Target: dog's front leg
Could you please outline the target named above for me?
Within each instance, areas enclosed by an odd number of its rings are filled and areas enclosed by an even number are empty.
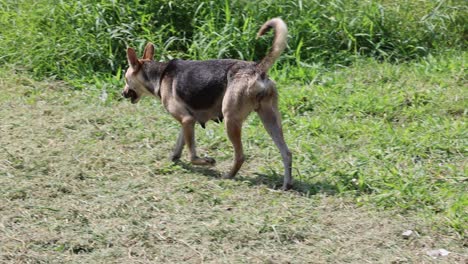
[[[184,119],[183,117],[181,124],[182,124],[183,138],[190,152],[190,159],[192,164],[197,165],[214,165],[216,161],[212,158],[207,157],[203,158],[198,157],[196,152],[195,139],[195,119],[192,117],[185,117]],[[180,146],[176,144],[176,150],[178,150],[177,147]],[[177,143],[178,144],[179,143],[179,139]]]
[[[172,161],[176,161],[180,159],[182,152],[183,148],[185,144],[184,136],[184,132],[183,128],[182,128],[179,133],[179,135],[175,145],[174,150],[172,154],[171,159]]]

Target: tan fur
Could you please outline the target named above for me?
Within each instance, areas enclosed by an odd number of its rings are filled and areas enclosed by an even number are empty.
[[[257,38],[263,35],[271,29],[274,29],[275,34],[271,50],[263,60],[259,63],[257,67],[263,72],[267,72],[279,57],[286,47],[287,41],[287,36],[288,32],[287,27],[283,20],[279,18],[275,18],[268,21],[264,24],[262,26],[257,34]]]

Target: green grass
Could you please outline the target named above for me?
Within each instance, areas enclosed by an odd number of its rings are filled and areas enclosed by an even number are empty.
[[[142,4],[137,1],[56,1],[42,0],[32,1],[3,0],[0,4],[0,46],[2,52],[0,63],[19,63],[25,66],[37,76],[54,76],[60,79],[82,84],[97,75],[117,75],[126,67],[125,50],[129,45],[140,50],[151,40],[156,46],[156,58],[165,60],[173,57],[198,59],[217,58],[236,58],[256,61],[263,57],[271,42],[271,37],[255,41],[256,33],[262,23],[275,16],[280,16],[287,22],[290,34],[289,47],[278,63],[279,68],[300,67],[312,67],[316,64],[335,65],[351,65],[358,55],[396,62],[406,61],[450,49],[466,48],[468,8],[463,0],[411,1],[407,0],[385,1],[334,0],[325,2],[319,1],[228,1],[224,0],[208,1],[179,0],[175,5],[173,1],[160,0]]]
[[[449,223],[461,233],[466,229],[467,216],[466,155],[468,139],[466,122],[467,106],[467,84],[465,63],[466,53],[450,55],[450,59],[429,58],[418,63],[395,65],[364,61],[348,69],[325,74],[309,87],[297,87],[302,91],[285,93],[282,107],[286,125],[290,126],[290,140],[299,139],[295,144],[296,154],[296,166],[299,174],[318,183],[311,189],[312,193],[321,191],[321,182],[325,182],[324,189],[331,183],[333,187],[330,192],[355,194],[358,201],[369,201],[383,207],[398,207],[405,210],[418,210],[424,207],[435,213],[444,215]]]
[[[370,202],[384,208],[398,207],[404,211],[425,211],[444,215],[445,223],[456,229],[460,234],[464,234],[468,217],[466,207],[468,201],[466,181],[467,177],[466,158],[468,138],[466,125],[467,99],[466,53],[445,54],[448,58],[432,57],[413,63],[395,65],[368,60],[360,61],[350,68],[315,74],[313,83],[307,86],[293,86],[284,81],[279,85],[282,92],[281,107],[287,132],[287,138],[295,155],[295,169],[300,179],[310,184],[304,191],[314,194],[320,192],[353,194],[358,202]],[[262,142],[268,143],[267,136]],[[274,168],[279,171],[280,165]]]
[[[449,263],[462,263],[466,255],[467,191],[466,154],[466,52],[459,52],[397,65],[367,59],[356,62],[353,67],[332,69],[323,67],[307,73],[315,80],[307,85],[291,82],[277,72],[280,101],[286,140],[294,155],[294,189],[290,192],[275,191],[282,181],[280,156],[255,114],[245,123],[243,139],[247,160],[235,181],[219,179],[231,163],[232,151],[222,124],[209,123],[206,129],[196,128],[199,152],[216,158],[218,164],[214,168],[193,167],[185,161],[174,165],[168,158],[177,136],[178,126],[156,100],[146,99],[136,106],[115,96],[121,89],[106,82],[80,90],[72,90],[64,83],[53,81],[35,81],[25,75],[7,69],[1,76],[0,176],[1,192],[0,258],[4,261],[49,261],[124,262],[132,261],[179,262],[308,262],[313,257],[317,263],[348,262],[388,263],[394,261],[429,262],[426,250],[444,248],[453,253],[439,261]],[[400,234],[408,228],[418,234],[406,240]]]

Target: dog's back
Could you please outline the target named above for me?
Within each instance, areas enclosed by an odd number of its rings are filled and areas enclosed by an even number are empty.
[[[184,101],[191,109],[196,110],[211,108],[223,95],[225,92],[227,84],[227,76],[230,69],[234,64],[239,63],[245,64],[245,62],[236,60],[227,59],[223,60],[210,60],[202,61],[180,60],[174,60],[170,61],[166,68],[164,76],[172,78],[175,82],[175,91],[178,97]]]
[[[165,70],[164,75],[172,78],[175,82],[175,91],[177,96],[184,101],[191,110],[209,109],[221,99],[226,91],[229,79],[238,74],[248,76],[251,78],[258,79],[258,84],[253,87],[255,90],[251,91],[255,97],[257,93],[264,93],[266,88],[271,87],[265,77],[267,72],[286,47],[287,28],[284,22],[280,18],[275,18],[264,24],[258,32],[258,36],[265,34],[268,30],[273,28],[275,31],[274,41],[270,51],[259,63],[228,59],[209,60],[203,61],[181,60],[174,60],[170,61]]]

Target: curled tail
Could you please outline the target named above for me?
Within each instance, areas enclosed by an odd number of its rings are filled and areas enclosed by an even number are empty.
[[[263,35],[267,32],[272,28],[274,29],[274,38],[271,50],[269,52],[261,61],[261,62],[256,65],[257,69],[263,72],[267,72],[278,58],[286,47],[287,43],[287,36],[288,32],[287,27],[284,21],[280,18],[273,18],[262,25],[262,26],[257,34],[257,38]]]

